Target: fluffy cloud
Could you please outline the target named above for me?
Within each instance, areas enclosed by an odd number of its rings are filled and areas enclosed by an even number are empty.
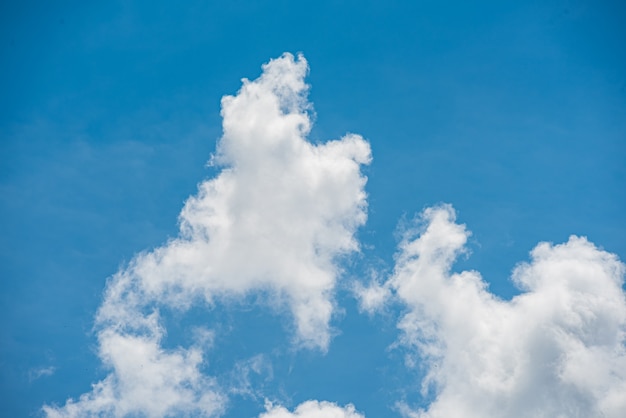
[[[199,372],[198,367],[202,360],[201,351],[197,348],[170,350],[163,350],[159,345],[160,339],[153,336],[123,335],[107,328],[99,334],[100,356],[108,367],[114,370],[106,379],[94,385],[92,392],[82,395],[78,401],[69,400],[63,408],[43,407],[49,418],[73,417],[119,417],[137,414],[152,418],[171,416],[210,416],[222,412],[225,400],[216,389],[214,381],[204,376]]]
[[[354,406],[350,404],[345,407],[341,407],[333,403],[327,402],[320,402],[311,400],[301,404],[295,409],[293,413],[282,407],[269,404],[266,405],[267,412],[261,414],[259,418],[364,418],[364,416],[355,411]]]
[[[359,249],[353,233],[366,221],[365,179],[360,168],[371,161],[369,144],[356,134],[322,144],[312,144],[305,139],[311,127],[304,79],[308,70],[305,59],[287,54],[266,64],[258,80],[244,80],[239,94],[222,98],[223,134],[211,163],[223,168],[216,178],[202,182],[196,195],[189,198],[180,214],[180,235],[157,249],[140,254],[108,281],[102,304],[97,314],[98,354],[110,374],[85,394],[59,407],[43,407],[49,418],[147,416],[215,416],[224,411],[228,398],[213,378],[204,375],[205,359],[203,348],[213,340],[212,331],[198,327],[194,346],[166,348],[161,344],[166,334],[160,312],[163,307],[184,311],[196,303],[211,304],[255,291],[270,295],[266,300],[288,310],[293,318],[296,345],[327,351],[331,337],[330,321],[334,311],[333,292],[340,273],[338,259]],[[619,417],[626,408],[626,300],[623,290],[624,265],[613,255],[599,249],[585,239],[574,237],[562,245],[540,244],[531,253],[531,262],[517,266],[512,278],[524,293],[506,302],[491,294],[477,271],[451,272],[451,266],[464,249],[469,232],[455,221],[455,212],[449,205],[427,209],[401,243],[393,275],[387,282],[355,287],[362,311],[375,312],[394,296],[408,308],[399,323],[404,343],[417,349],[427,373],[423,383],[424,393],[434,390],[434,401],[424,410],[399,409],[407,415],[421,418],[454,417]],[[327,402],[307,401],[292,411],[269,403],[260,418],[363,418],[352,405],[342,407]],[[273,373],[260,356],[234,366],[237,387],[230,392],[260,397],[249,382],[250,373]]]
[[[189,198],[180,215],[180,235],[159,248],[137,255],[128,266],[110,279],[95,322],[99,337],[99,356],[112,373],[77,401],[69,400],[64,407],[43,407],[49,417],[107,416],[144,415],[151,417],[178,415],[210,416],[220,413],[226,401],[212,380],[201,373],[203,354],[200,346],[172,349],[161,348],[164,333],[158,307],[169,306],[183,311],[199,301],[209,304],[222,297],[242,296],[254,290],[272,293],[272,301],[290,308],[295,322],[295,342],[301,346],[326,350],[330,340],[330,320],[333,313],[333,289],[340,273],[337,258],[359,249],[353,232],[366,221],[365,178],[359,169],[371,159],[369,144],[357,135],[347,135],[341,139],[317,145],[305,140],[311,126],[304,78],[309,68],[304,58],[286,54],[263,66],[263,73],[256,81],[243,80],[243,86],[236,96],[225,96],[222,101],[223,135],[211,163],[223,167],[218,177],[201,183],[197,194]]]
[[[252,82],[246,80],[237,97],[227,96],[221,101],[224,133],[212,162],[225,166],[218,178],[200,183],[198,194],[188,200],[180,215],[181,237],[154,251],[138,256],[128,270],[119,275],[109,287],[106,300],[99,314],[100,320],[125,325],[129,323],[126,309],[149,300],[160,300],[183,309],[197,297],[210,301],[224,294],[243,294],[253,289],[269,289],[287,301],[295,317],[299,342],[310,347],[327,348],[330,336],[328,327],[333,309],[331,295],[339,271],[335,262],[337,257],[359,249],[352,234],[366,219],[365,177],[360,173],[360,166],[371,160],[369,144],[357,135],[348,135],[340,140],[314,146],[305,140],[310,124],[305,97],[307,87],[303,80],[308,65],[302,56],[297,61],[289,54],[264,66],[263,76]]]
[[[624,265],[613,255],[599,249],[585,239],[573,236],[563,245],[540,243],[531,253],[531,262],[518,265],[513,273],[513,280],[524,292],[509,301],[499,299],[487,290],[487,285],[476,271],[451,272],[451,266],[464,247],[469,234],[464,225],[455,224],[455,212],[449,205],[425,210],[414,229],[409,230],[401,244],[394,274],[387,284],[409,309],[399,323],[404,342],[417,348],[428,371],[423,383],[424,392],[434,388],[435,398],[426,410],[408,412],[409,416],[425,418],[454,417],[621,417],[626,409],[626,299],[623,291]]]

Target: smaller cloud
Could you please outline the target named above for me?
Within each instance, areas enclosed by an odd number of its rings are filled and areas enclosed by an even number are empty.
[[[395,405],[395,409],[399,412],[402,417],[407,418],[420,418],[420,411],[417,411],[413,409],[405,402],[400,401],[402,402],[397,402]]]
[[[193,329],[193,336],[194,342],[196,346],[206,348],[210,348],[214,346],[215,340],[215,331],[202,326],[198,326]]]
[[[391,293],[387,285],[381,284],[374,280],[372,280],[368,286],[365,286],[359,282],[355,282],[353,289],[353,291],[359,303],[359,312],[364,313],[373,314],[379,312],[385,305],[388,300],[391,296]]]
[[[408,310],[397,325],[403,332],[402,342],[417,349],[426,376],[422,383],[424,396],[433,389],[435,397],[428,407],[413,410],[405,404],[397,404],[398,410],[407,418],[439,418],[460,416],[467,417],[500,417],[513,418],[566,416],[573,417],[622,418],[626,407],[626,296],[623,290],[626,267],[616,256],[597,247],[583,237],[572,236],[563,244],[540,243],[530,252],[530,261],[519,264],[513,271],[512,280],[523,292],[507,302],[488,291],[488,285],[477,271],[453,272],[452,267],[458,256],[466,252],[466,243],[470,233],[463,224],[457,223],[454,209],[449,204],[426,209],[413,227],[407,229],[396,258],[396,265],[388,286]]]
[[[259,383],[258,380],[261,379],[265,382],[270,382],[273,378],[273,369],[272,364],[268,358],[261,353],[250,358],[237,362],[231,374],[231,386],[229,392],[255,399],[263,399],[263,382]]]
[[[69,399],[63,407],[44,406],[43,410],[49,418],[109,417],[142,416],[153,418],[168,416],[199,416],[206,417],[220,415],[226,404],[226,399],[216,388],[215,380],[201,374],[199,368],[202,362],[201,350],[196,347],[165,350],[160,345],[161,335],[128,335],[108,329],[99,334],[100,351],[99,355],[113,372],[108,377],[92,386],[92,391],[83,395],[77,400]]]
[[[266,412],[261,414],[259,418],[364,418],[364,416],[356,411],[355,407],[351,404],[341,407],[334,403],[323,401],[310,400],[301,404],[292,412],[281,406],[275,406],[270,402],[266,402]]]
[[[49,376],[53,375],[56,371],[56,367],[52,366],[47,366],[49,367],[42,367],[29,370],[28,374],[28,378],[29,382],[32,382],[39,379],[40,378]]]

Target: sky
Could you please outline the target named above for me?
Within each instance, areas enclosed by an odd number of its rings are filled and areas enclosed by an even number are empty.
[[[3,2],[0,6],[0,195],[0,402],[3,415],[14,417],[257,417],[261,418],[622,417],[626,408],[626,163],[626,62],[625,5],[618,1],[437,2],[433,1],[245,1],[211,2],[191,0],[183,5],[158,1],[62,2]]]

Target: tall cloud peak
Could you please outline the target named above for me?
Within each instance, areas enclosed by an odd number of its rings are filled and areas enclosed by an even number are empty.
[[[180,214],[180,235],[157,249],[137,255],[128,266],[117,273],[108,281],[103,302],[96,317],[100,357],[111,374],[78,400],[69,400],[64,407],[43,407],[49,417],[108,416],[144,415],[150,417],[178,415],[211,416],[221,413],[227,400],[212,378],[201,373],[203,354],[199,346],[164,350],[160,343],[165,333],[159,310],[162,305],[184,310],[201,300],[211,303],[260,291],[273,293],[279,311],[285,306],[294,319],[293,339],[298,346],[326,351],[331,339],[330,321],[334,310],[333,291],[341,272],[338,262],[340,257],[359,249],[354,233],[366,220],[366,180],[360,168],[371,161],[369,144],[358,135],[349,134],[342,138],[317,145],[308,142],[306,136],[311,128],[310,105],[306,99],[308,66],[304,58],[285,54],[263,66],[263,74],[254,81],[244,80],[239,93],[222,99],[223,132],[214,162],[223,168],[218,176],[200,183],[197,194],[188,199]]]

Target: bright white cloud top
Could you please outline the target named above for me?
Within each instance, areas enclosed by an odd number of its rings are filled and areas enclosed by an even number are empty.
[[[387,283],[410,310],[399,322],[404,341],[419,350],[428,372],[423,384],[425,393],[432,384],[437,396],[427,410],[408,414],[417,417],[622,417],[626,408],[626,351],[624,346],[626,326],[626,302],[623,290],[624,265],[613,255],[599,249],[585,239],[572,236],[567,243],[556,246],[541,242],[531,253],[531,263],[521,263],[513,272],[513,280],[525,292],[509,301],[500,300],[489,292],[479,273],[474,271],[451,272],[452,263],[463,251],[469,232],[455,221],[455,213],[450,205],[425,210],[417,223],[422,225],[409,230],[401,244],[394,275]]]
[[[288,411],[286,408],[280,406],[266,405],[267,412],[261,414],[259,418],[364,418],[364,416],[356,411],[353,405],[348,405],[345,407],[341,407],[335,404],[329,402],[307,401],[298,406],[293,413]]]
[[[162,304],[184,310],[199,300],[210,303],[222,296],[244,295],[253,290],[268,292],[290,307],[296,324],[296,344],[306,347],[327,350],[330,340],[330,321],[333,311],[333,291],[339,272],[337,258],[359,248],[353,234],[366,220],[365,178],[360,171],[360,165],[370,163],[369,144],[357,135],[348,135],[339,140],[315,146],[305,140],[311,126],[306,98],[307,86],[304,81],[308,68],[305,58],[285,55],[264,65],[261,77],[254,81],[245,80],[237,96],[227,96],[222,99],[223,135],[212,163],[225,167],[220,175],[199,185],[199,193],[188,200],[180,215],[181,235],[154,251],[140,254],[124,269],[110,279],[96,322],[99,333],[99,356],[112,373],[76,402],[71,400],[62,408],[44,407],[49,417],[110,416],[141,414],[151,417],[186,414],[210,416],[221,412],[226,400],[210,378],[202,375],[198,368],[204,357],[200,346],[165,351],[160,344],[165,332],[160,321],[158,307]]]
[[[306,140],[311,127],[305,79],[308,69],[306,59],[287,54],[264,65],[262,75],[254,81],[244,80],[239,94],[222,99],[223,135],[211,163],[223,168],[216,178],[202,182],[196,195],[189,198],[180,214],[180,235],[157,249],[140,254],[109,280],[96,320],[99,356],[110,373],[87,393],[61,406],[44,406],[47,417],[218,416],[228,407],[226,391],[200,369],[206,358],[202,341],[188,347],[164,348],[162,344],[166,331],[158,309],[165,307],[185,311],[195,304],[211,304],[256,292],[270,293],[277,306],[289,309],[295,325],[291,336],[296,347],[326,352],[331,344],[331,320],[335,309],[334,290],[342,273],[341,258],[360,249],[354,233],[365,223],[367,204],[362,166],[371,162],[370,146],[361,136],[350,134],[338,140],[315,145]],[[626,409],[626,301],[623,289],[624,265],[614,256],[575,236],[563,245],[540,244],[533,250],[531,263],[518,265],[512,277],[524,293],[506,302],[491,294],[478,272],[452,273],[452,264],[463,251],[469,232],[456,222],[451,205],[426,209],[414,229],[410,229],[401,243],[393,275],[384,283],[370,287],[356,286],[362,310],[371,313],[397,299],[408,309],[399,321],[402,342],[417,350],[417,357],[428,372],[423,382],[424,394],[434,394],[429,407],[415,410],[404,404],[399,409],[414,417],[619,417]],[[268,403],[263,418],[363,418],[354,407],[310,400],[292,410]]]

